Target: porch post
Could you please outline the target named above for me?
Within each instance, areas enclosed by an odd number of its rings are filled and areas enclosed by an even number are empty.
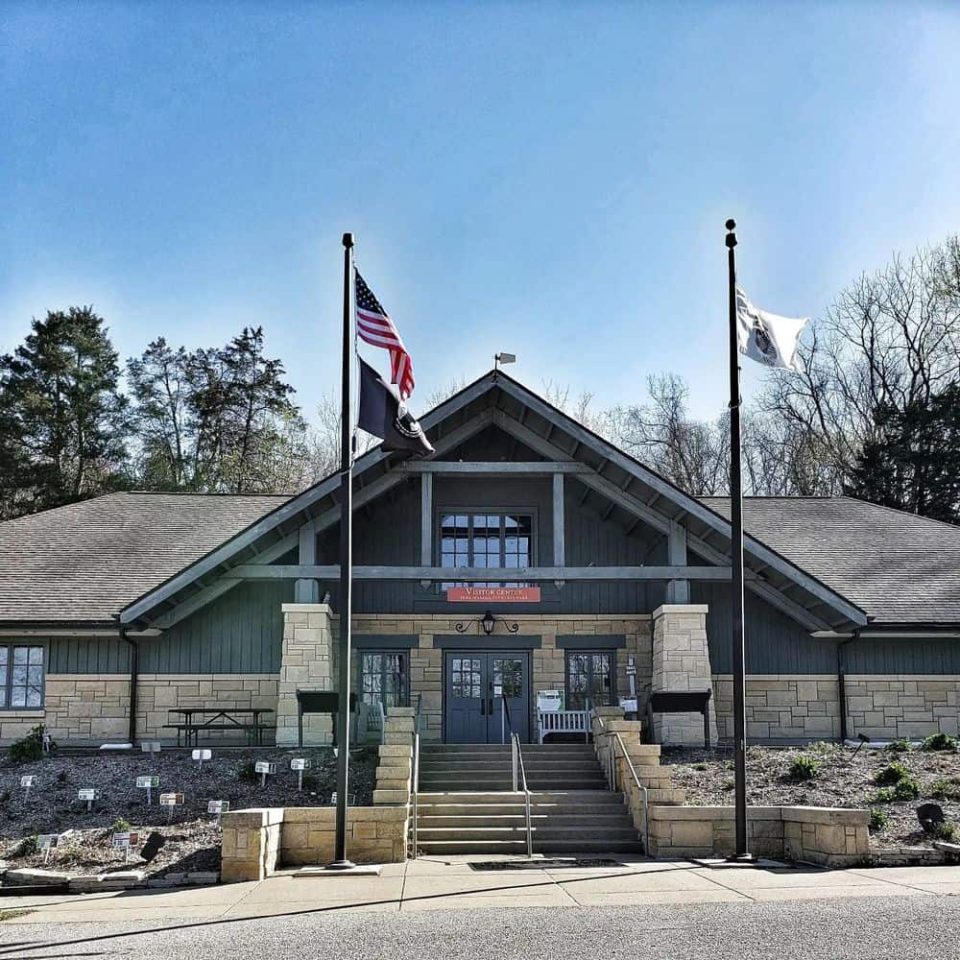
[[[313,565],[317,564],[316,533],[315,526],[311,521],[300,527],[299,534],[298,564],[303,565]],[[294,598],[296,603],[315,604],[319,602],[319,582],[314,578],[296,580]]]
[[[668,551],[667,563],[671,566],[687,566],[687,544],[686,529],[680,523],[670,522],[667,541]],[[690,594],[689,581],[685,579],[676,579],[668,582],[666,594],[666,604],[690,604]]]

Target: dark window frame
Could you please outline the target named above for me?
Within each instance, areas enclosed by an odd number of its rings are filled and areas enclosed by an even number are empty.
[[[593,657],[609,657],[609,671],[610,679],[609,702],[601,704],[591,702],[589,707],[613,705],[618,704],[617,693],[617,653],[616,648],[592,648],[586,647],[581,649],[573,648],[564,649],[564,675],[565,709],[585,709],[586,705],[575,708],[571,705],[571,694],[570,675],[571,658],[575,656],[589,657],[588,688],[593,688]]]
[[[399,693],[400,703],[396,706],[410,706],[410,648],[362,648],[357,650],[357,690],[360,701],[365,703],[364,677],[368,672],[364,670],[364,659],[368,657],[380,657],[380,701],[386,711],[390,705],[385,702],[386,687],[385,680],[389,673],[385,665],[385,657],[399,657],[403,665]]]
[[[439,566],[444,567],[444,518],[452,516],[456,517],[465,516],[468,521],[466,539],[468,565],[462,569],[476,570],[485,568],[474,566],[474,560],[476,555],[474,545],[478,529],[489,531],[488,526],[476,527],[475,520],[479,517],[498,517],[500,522],[497,535],[499,558],[498,566],[506,566],[508,533],[503,520],[509,516],[529,518],[527,562],[518,566],[537,566],[538,510],[532,506],[519,507],[501,506],[477,506],[443,505],[435,508],[434,527],[434,560]],[[528,586],[527,582],[513,581],[462,581],[438,583],[435,588],[441,593],[452,586]],[[454,549],[455,558],[458,552]],[[490,539],[488,533],[485,538]]]
[[[47,664],[47,650],[44,644],[18,641],[0,642],[0,648],[6,652],[6,664],[0,668],[3,673],[0,677],[0,686],[3,696],[3,703],[0,707],[0,713],[5,712],[41,710],[45,709],[45,687]],[[40,699],[38,704],[13,704],[15,653],[19,649],[27,649],[27,667],[38,665],[29,663],[31,650],[40,649],[40,680],[39,689]],[[31,686],[29,681],[23,686],[25,700]]]

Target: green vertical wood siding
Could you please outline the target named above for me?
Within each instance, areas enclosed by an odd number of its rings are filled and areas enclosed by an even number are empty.
[[[130,669],[130,648],[128,643],[118,638],[53,638],[49,640],[47,674],[128,674]]]
[[[268,581],[242,583],[160,636],[143,638],[139,641],[141,673],[177,674],[260,673],[278,673],[280,666],[283,622],[281,604],[293,601],[293,581]]]
[[[933,674],[960,675],[960,639],[917,639],[889,640],[864,638],[852,641],[844,646],[842,653],[845,673],[849,675],[865,674],[916,675]]]

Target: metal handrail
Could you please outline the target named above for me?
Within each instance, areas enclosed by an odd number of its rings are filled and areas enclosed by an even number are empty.
[[[647,787],[640,782],[638,775],[620,734],[616,732],[608,732],[601,716],[597,715],[596,719],[602,731],[602,736],[614,738],[614,743],[619,746],[633,780],[642,797],[644,826],[643,833],[644,852],[649,856],[649,807]],[[617,767],[615,753],[611,750],[608,760],[608,773],[609,781],[615,790],[618,789]]]
[[[418,806],[420,751],[420,715],[422,696],[418,694],[416,704],[414,719],[412,768],[411,785],[411,807],[412,817],[411,834],[412,850],[411,859],[416,859],[418,855]]]
[[[510,730],[512,752],[512,782],[513,792],[519,792],[518,788],[521,784],[525,799],[525,821],[527,856],[533,858],[531,793],[528,787],[519,736],[513,728],[512,720],[505,691],[501,691],[502,705],[507,724]]]

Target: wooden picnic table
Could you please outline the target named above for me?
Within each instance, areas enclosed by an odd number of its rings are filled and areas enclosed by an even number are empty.
[[[198,746],[200,733],[217,731],[221,732],[234,730],[243,731],[252,745],[263,746],[263,731],[270,729],[261,717],[275,713],[272,708],[171,708],[167,714],[183,717],[183,723],[167,723],[164,728],[177,729],[177,745],[181,746],[181,736],[187,746]]]

